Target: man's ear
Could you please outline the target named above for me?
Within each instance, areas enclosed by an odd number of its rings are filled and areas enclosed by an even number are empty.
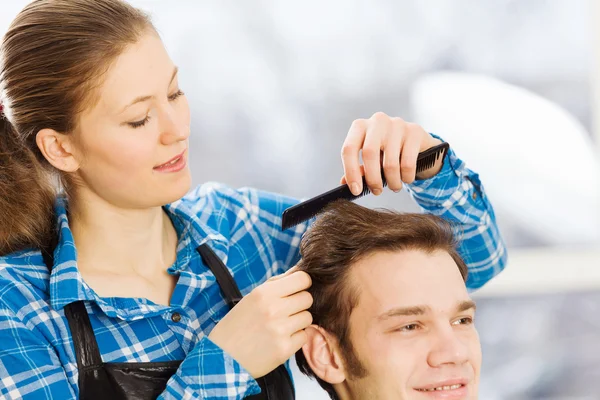
[[[316,325],[312,325],[304,329],[309,339],[301,349],[309,366],[315,375],[324,381],[333,384],[338,384],[344,382],[346,378],[345,371],[337,341],[331,334],[322,328]]]
[[[52,129],[41,129],[36,136],[36,143],[41,152],[51,165],[60,170],[66,172],[74,172],[79,168],[80,164],[75,155],[75,148],[72,139],[69,135],[62,134]]]

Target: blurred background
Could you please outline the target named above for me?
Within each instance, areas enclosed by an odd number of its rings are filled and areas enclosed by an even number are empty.
[[[469,167],[479,172],[496,209],[499,223],[510,250],[508,269],[473,296],[478,300],[478,321],[484,356],[480,398],[485,400],[554,399],[600,399],[600,63],[600,6],[592,0],[454,0],[343,0],[288,2],[260,0],[236,1],[226,0],[184,1],[134,0],[134,4],[150,12],[174,61],[179,65],[181,86],[188,96],[192,112],[191,163],[195,184],[215,180],[234,186],[250,186],[307,198],[336,186],[342,173],[339,151],[351,122],[380,111],[418,123],[447,140]],[[408,211],[418,210],[406,193],[363,198],[362,204]],[[317,384],[296,373],[298,399],[328,399]],[[2,33],[27,0],[2,1],[0,29]]]

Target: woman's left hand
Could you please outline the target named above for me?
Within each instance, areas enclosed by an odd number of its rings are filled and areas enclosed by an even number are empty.
[[[389,188],[395,191],[400,191],[403,183],[412,183],[415,179],[417,158],[419,153],[443,142],[433,137],[417,124],[406,122],[400,118],[390,117],[382,112],[377,112],[368,119],[358,119],[353,122],[342,148],[342,160],[344,168],[344,176],[341,181],[342,185],[347,183],[353,194],[359,194],[362,190],[362,176],[364,175],[367,183],[372,193],[378,195],[382,193],[383,187],[381,172],[382,165]],[[364,165],[360,165],[359,158],[361,150]]]

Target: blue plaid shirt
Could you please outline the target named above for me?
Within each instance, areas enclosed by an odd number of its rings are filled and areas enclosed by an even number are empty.
[[[64,311],[65,304],[84,299],[104,362],[154,362],[184,359],[176,373],[170,380],[160,399],[238,399],[261,392],[257,382],[230,356],[208,339],[208,334],[228,310],[214,276],[203,263],[195,249],[206,241],[228,265],[244,295],[270,277],[284,272],[298,261],[300,238],[309,225],[303,224],[284,232],[280,228],[282,211],[297,201],[286,197],[250,189],[235,190],[218,184],[205,184],[192,191],[181,200],[166,207],[178,233],[177,261],[167,271],[179,277],[169,307],[140,298],[101,298],[84,282],[77,268],[76,251],[65,208],[65,200],[58,199],[56,206],[60,235],[53,270],[49,273],[39,250],[33,249],[0,257],[0,397],[36,399],[69,399],[78,397],[78,373],[73,344]],[[407,186],[424,210],[458,223],[463,232],[460,250],[468,265],[470,274],[467,284],[471,289],[479,287],[503,269],[506,259],[506,251],[495,222],[494,213],[478,178],[450,151],[440,173],[431,179]],[[182,316],[177,323],[171,317],[175,311]]]

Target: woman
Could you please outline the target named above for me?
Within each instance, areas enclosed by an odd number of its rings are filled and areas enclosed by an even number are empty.
[[[298,244],[307,224],[285,232],[279,229],[281,212],[297,201],[279,195],[207,184],[190,191],[190,174],[187,166],[190,114],[187,99],[178,84],[177,71],[147,16],[120,0],[37,0],[18,14],[2,41],[0,72],[0,194],[0,394],[9,398],[197,398],[293,398],[293,388],[285,362],[305,343],[304,328],[311,323],[310,278],[305,273],[288,271],[298,258]],[[360,190],[362,172],[375,195],[382,192],[380,165],[382,161],[390,189],[399,190],[406,182],[422,208],[460,223],[466,232],[460,251],[471,267],[470,287],[479,287],[504,267],[505,254],[492,209],[476,176],[451,151],[437,175],[414,182],[416,155],[441,142],[418,126],[377,112],[371,119],[354,121],[343,147],[344,180],[355,192]],[[363,151],[364,167],[359,165],[359,151]]]

